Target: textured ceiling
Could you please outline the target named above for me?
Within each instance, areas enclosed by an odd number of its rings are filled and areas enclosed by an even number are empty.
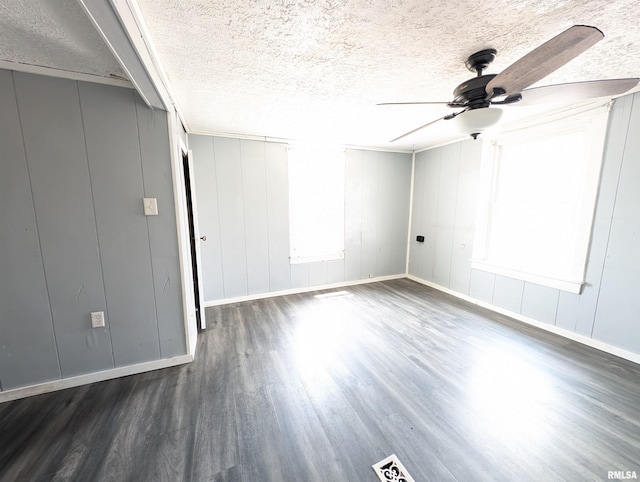
[[[106,77],[126,78],[125,73],[77,2],[73,0],[0,0],[0,61],[51,68],[66,71]]]
[[[636,0],[577,1],[561,0],[461,0],[449,2],[424,0],[110,0],[115,5],[138,4],[181,114],[191,132],[236,134],[386,148],[417,149],[458,137],[453,121],[442,122],[393,144],[388,140],[453,111],[445,106],[375,106],[380,102],[415,101],[450,101],[454,87],[473,75],[463,66],[467,55],[483,48],[496,47],[499,56],[486,73],[497,73],[535,47],[574,24],[593,24],[605,32],[605,40],[538,83],[542,85],[585,80],[640,76],[640,7]],[[126,75],[75,0],[0,0],[0,61],[41,66],[107,77]],[[536,112],[531,108],[513,106],[505,109],[505,122]]]
[[[496,47],[499,56],[486,73],[497,73],[529,51],[573,24],[597,25],[607,35],[603,41],[538,84],[640,76],[640,7],[637,0],[574,1],[562,0],[461,0],[449,2],[422,0],[213,0],[209,1],[137,0],[178,104],[190,129],[199,132],[220,132],[382,147],[418,148],[456,136],[453,121],[439,123],[439,128],[429,128],[392,145],[387,140],[451,112],[446,106],[379,107],[377,102],[425,100],[450,101],[454,87],[471,76],[463,64],[468,55],[483,48]],[[505,108],[505,117],[515,117],[527,115],[531,108],[515,107]]]

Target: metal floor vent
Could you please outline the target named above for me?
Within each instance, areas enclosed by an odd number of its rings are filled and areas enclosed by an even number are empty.
[[[338,291],[319,294],[318,295],[314,295],[314,298],[319,299],[329,299],[334,298],[347,297],[352,296],[350,292],[342,290],[343,291]]]
[[[406,469],[395,454],[392,455],[373,465],[372,467],[379,479],[383,482],[415,482],[413,478],[408,473]]]

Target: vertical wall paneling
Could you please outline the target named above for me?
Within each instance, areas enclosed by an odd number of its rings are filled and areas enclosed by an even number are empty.
[[[92,329],[89,315],[93,311],[103,311],[110,327],[110,314],[106,308],[105,296],[92,193],[78,92],[78,82],[26,74],[14,73],[16,89],[41,245],[62,376],[67,377],[112,368],[113,364],[110,328]]]
[[[145,194],[144,190],[135,105],[133,91],[128,89],[84,83],[80,85],[80,95],[95,208],[107,304],[107,315],[113,343],[113,353],[116,366],[123,366],[153,360],[160,358],[159,337],[153,278],[148,223],[143,211],[142,200]],[[139,288],[134,292],[127,283],[122,283],[123,277]]]
[[[556,313],[555,326],[571,331],[576,331],[577,315],[581,299],[580,295],[563,291],[559,291],[558,302]]]
[[[393,213],[394,203],[392,198],[386,196],[385,193],[394,192],[394,183],[396,175],[395,168],[396,164],[401,164],[395,161],[394,153],[386,152],[380,152],[379,157],[378,193],[377,220],[377,232],[376,243],[377,247],[376,258],[376,269],[375,274],[378,276],[385,276],[393,273],[393,269],[394,233],[392,228],[393,224]]]
[[[531,283],[525,283],[522,298],[521,314],[528,317],[551,324],[555,324],[556,315],[558,303],[559,290],[552,288]]]
[[[247,278],[248,294],[264,293],[269,291],[269,250],[266,174],[265,146],[263,142],[248,140],[240,140],[240,147],[242,170],[244,216],[247,264]]]
[[[625,141],[631,113],[631,95],[618,99],[609,116],[609,123],[598,192],[598,198],[595,209],[586,274],[586,282],[576,303],[563,303],[563,311],[558,310],[557,324],[564,325],[571,324],[572,320],[576,332],[586,336],[591,336],[600,289],[602,282],[602,272],[606,259],[607,245],[611,228],[611,220],[615,203]],[[575,308],[576,311],[566,312],[570,308]],[[567,299],[567,294],[563,293],[562,297]]]
[[[610,115],[584,285],[581,294],[574,294],[470,268],[475,221],[475,206],[479,201],[478,183],[482,151],[480,142],[468,141],[417,153],[411,238],[410,274],[503,309],[589,337],[634,353],[640,353],[640,332],[637,321],[640,315],[640,299],[637,295],[637,280],[640,276],[640,258],[638,246],[640,192],[637,188],[637,181],[640,177],[640,137],[632,133],[640,132],[640,93],[617,98]],[[447,252],[448,228],[453,225],[453,250]],[[452,189],[457,189],[455,200],[455,215],[451,213]],[[414,242],[417,234],[425,235],[424,245]],[[457,173],[455,169],[456,146],[460,151]],[[446,272],[447,262],[451,267],[448,286]],[[431,250],[429,240],[435,238],[435,249]]]
[[[474,269],[471,269],[470,280],[469,295],[478,300],[488,303],[493,303],[493,296],[495,285],[496,275],[492,273],[487,272]]]
[[[343,282],[345,279],[345,264],[344,259],[339,259],[337,260],[331,260],[327,262],[327,283],[331,284]]]
[[[317,262],[309,263],[309,276],[308,280],[309,286],[317,286],[324,285],[328,283],[328,261],[321,261]]]
[[[377,270],[377,257],[378,247],[377,243],[378,229],[377,223],[378,219],[379,185],[381,157],[383,153],[377,152],[367,152],[368,155],[363,159],[362,184],[361,238],[362,242],[361,249],[361,255],[360,276],[365,278],[376,276]]]
[[[167,115],[164,111],[148,109],[140,97],[136,96],[136,109],[143,177],[144,196],[157,198],[159,215],[147,217],[152,264],[161,358],[167,358],[184,354],[186,349],[186,334],[183,326],[175,321],[184,319],[182,305],[179,261],[175,255],[178,251],[178,241],[176,237],[165,234],[175,232],[176,219],[170,153],[170,146],[167,121]]]
[[[423,154],[419,152],[416,156],[414,176],[414,188],[411,194],[412,198],[412,213],[410,238],[409,269],[409,274],[420,276],[420,260],[423,253],[423,243],[417,242],[416,237],[419,235],[424,235],[425,229],[424,223],[425,221],[425,216],[423,212],[425,208],[425,172],[427,163],[419,161]]]
[[[224,291],[225,297],[229,298],[247,295],[247,266],[245,232],[241,157],[240,140],[215,137],[214,142],[214,151],[219,207],[219,212]]]
[[[440,172],[442,157],[442,149],[436,149],[422,152],[417,155],[418,162],[424,163],[425,167],[423,172],[423,176],[421,188],[424,192],[422,212],[423,219],[422,224],[423,230],[424,242],[419,244],[418,248],[420,252],[418,270],[418,276],[427,280],[433,281],[434,261],[436,241],[437,225],[437,212],[438,214]]]
[[[448,287],[450,282],[450,275],[452,254],[458,180],[458,175],[460,159],[460,142],[443,146],[441,162],[437,209],[435,241],[433,269],[433,281],[440,285]]]
[[[344,264],[345,280],[350,281],[361,279],[362,215],[362,189],[363,157],[364,151],[359,150],[347,149],[345,153],[345,253]]]
[[[291,288],[304,288],[309,286],[309,263],[303,264],[292,264],[290,269],[291,271]]]
[[[268,252],[270,291],[285,290],[291,288],[291,273],[289,259],[289,231],[288,190],[288,162],[287,145],[282,143],[265,143],[266,177],[268,221]]]
[[[640,130],[640,95],[635,93],[628,128],[628,134],[624,143],[624,150],[609,240],[606,255],[606,261],[602,275],[602,285],[599,296],[592,337],[634,352],[640,352],[640,296],[638,296],[638,281],[640,277],[640,220],[639,210],[640,204],[640,191],[637,184],[640,179],[640,138],[637,134]]]
[[[213,144],[213,137],[192,135],[189,138],[189,146],[192,151],[194,171],[192,178],[194,183],[200,236],[207,236],[207,240],[201,243],[201,268],[203,275],[203,295],[205,300],[224,298],[224,289],[222,271],[222,260],[219,215],[219,210]]]
[[[393,182],[386,197],[387,201],[392,205],[392,217],[390,226],[388,228],[391,232],[391,244],[392,256],[390,274],[406,273],[407,249],[407,236],[409,224],[409,211],[410,199],[412,160],[412,154],[395,153],[393,156],[393,163],[390,174],[392,176]]]
[[[493,297],[492,303],[496,305],[516,313],[520,313],[524,288],[524,281],[518,280],[500,275],[496,275],[495,279]]]
[[[0,70],[0,140],[2,147],[0,163],[0,265],[4,277],[0,284],[0,384],[4,390],[90,374],[186,354],[186,347],[169,137],[166,112],[148,109],[132,89],[123,88]],[[160,215],[148,219],[143,213],[142,197],[157,197]],[[95,311],[104,311],[106,327],[92,328],[90,314]]]
[[[586,336],[591,336],[594,330],[594,324],[602,283],[602,277],[608,254],[607,249],[611,233],[614,210],[616,205],[625,149],[628,138],[634,136],[630,129],[630,124],[634,100],[637,96],[625,96],[616,100],[614,107],[610,113],[608,130],[595,212],[586,273],[586,282],[580,296],[576,317],[576,332]],[[610,316],[617,316],[613,312]]]
[[[0,145],[2,149],[0,156],[0,267],[0,281],[0,385],[5,390],[61,377],[57,353],[52,319],[27,164],[11,71],[0,70]]]
[[[406,265],[406,246],[411,178],[411,154],[345,149],[345,257],[341,259],[290,265],[289,252],[288,154],[287,144],[201,136],[189,136],[190,146],[193,151],[196,175],[200,231],[207,234],[208,249],[220,245],[220,262],[203,262],[203,275],[206,288],[212,286],[212,278],[219,278],[219,290],[206,289],[205,302],[241,296],[367,279],[371,276],[404,274]],[[220,227],[219,232],[214,229],[217,223]]]
[[[475,226],[478,192],[478,180],[480,176],[482,142],[471,140],[460,143],[460,157],[456,195],[456,204],[449,288],[466,295],[469,295],[471,273],[469,265],[472,255],[475,232]]]

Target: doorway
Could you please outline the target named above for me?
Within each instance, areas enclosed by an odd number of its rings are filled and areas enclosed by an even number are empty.
[[[193,282],[193,286],[195,305],[195,310],[197,325],[199,330],[204,330],[206,327],[205,319],[201,311],[200,282],[198,273],[197,230],[196,232],[191,176],[190,162],[188,153],[183,151],[182,156],[186,203],[187,211],[191,257]]]

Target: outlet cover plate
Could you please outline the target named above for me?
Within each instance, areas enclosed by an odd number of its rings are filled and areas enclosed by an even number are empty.
[[[92,312],[91,315],[91,323],[93,328],[96,328],[105,327],[105,325],[104,312],[100,311],[101,312]]]

